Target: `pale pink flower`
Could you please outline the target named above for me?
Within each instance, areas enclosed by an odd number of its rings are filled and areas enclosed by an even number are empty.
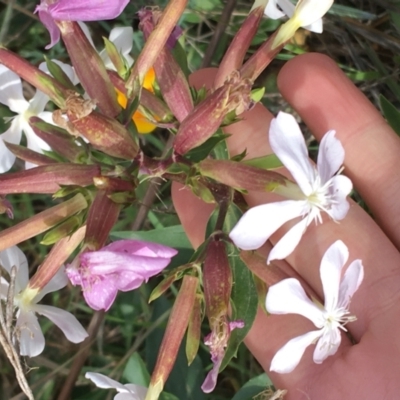
[[[41,0],[41,4],[36,7],[35,12],[39,12],[39,17],[44,26],[47,28],[50,34],[51,42],[46,48],[47,49],[55,45],[60,39],[60,32],[55,22],[55,21],[94,21],[114,19],[120,15],[130,0],[114,0],[110,1],[98,0],[88,0],[84,1],[80,0],[59,0],[51,4],[49,4],[47,0]]]
[[[162,271],[170,262],[172,257],[177,254],[176,250],[159,244],[135,240],[118,240],[102,248],[101,250],[83,253],[79,256],[80,262],[80,266],[68,265],[66,272],[73,285],[78,285],[82,286],[83,293],[86,301],[90,307],[96,310],[103,309],[107,311],[115,300],[118,290],[123,291],[129,291],[137,288],[151,277]]]
[[[361,260],[357,259],[350,264],[342,277],[342,270],[348,259],[349,254],[348,249],[342,241],[338,240],[329,247],[321,260],[320,273],[326,305],[314,304],[307,296],[299,281],[293,278],[285,279],[270,287],[266,299],[266,310],[272,314],[299,314],[312,321],[318,330],[309,332],[290,340],[275,355],[271,363],[270,370],[280,373],[288,373],[294,370],[309,345],[316,343],[313,358],[315,363],[320,364],[329,356],[335,354],[341,343],[341,331],[347,331],[344,325],[357,319],[349,314],[350,300],[359,287],[363,279],[364,271]]]

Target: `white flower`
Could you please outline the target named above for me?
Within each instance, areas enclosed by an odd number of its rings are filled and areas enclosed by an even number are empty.
[[[91,380],[97,387],[107,389],[112,388],[116,389],[119,393],[114,397],[114,400],[144,400],[146,396],[147,392],[147,388],[138,385],[132,384],[126,384],[124,385],[102,374],[98,373],[91,372],[87,372],[85,375],[86,378]]]
[[[38,293],[27,286],[29,280],[27,259],[23,253],[18,247],[15,246],[0,252],[0,265],[9,273],[14,265],[17,269],[15,287],[14,306],[18,307],[16,326],[20,349],[20,355],[32,357],[39,355],[44,350],[45,340],[35,313],[45,316],[61,329],[69,341],[76,343],[82,342],[88,335],[82,326],[72,314],[62,309],[47,305],[42,305],[36,304],[48,293],[56,291],[67,285],[68,281],[64,268],[61,268],[49,283]],[[8,283],[2,276],[0,288],[0,299],[5,300],[8,288]]]
[[[269,0],[264,12],[270,19],[278,19],[286,15],[290,18],[286,23],[282,25],[274,41],[274,45],[272,47],[274,48],[290,39],[294,34],[298,28],[302,27],[313,32],[322,33],[323,27],[322,18],[331,7],[333,3],[333,0],[299,0],[295,7],[289,0]]]
[[[311,320],[318,329],[292,339],[279,350],[272,360],[270,370],[280,373],[289,373],[297,366],[306,348],[311,344],[317,342],[314,352],[313,359],[315,363],[320,364],[329,356],[335,354],[341,342],[341,334],[340,330],[347,331],[343,326],[348,322],[354,321],[356,317],[350,316],[348,310],[351,299],[363,280],[364,272],[361,260],[355,260],[350,264],[341,281],[341,272],[348,259],[348,249],[342,241],[337,241],[328,248],[321,261],[320,272],[325,301],[324,307],[315,304],[308,297],[297,279],[292,278],[286,279],[270,287],[266,299],[266,307],[268,312],[272,314],[299,314]]]
[[[344,161],[344,150],[339,140],[335,138],[335,130],[328,131],[321,141],[318,156],[317,167],[309,160],[305,141],[298,125],[293,116],[280,112],[276,118],[272,120],[269,134],[271,148],[292,175],[298,185],[281,186],[275,189],[277,193],[293,199],[261,205],[252,208],[245,213],[231,232],[230,237],[239,248],[246,250],[256,249],[263,245],[268,238],[286,222],[298,217],[302,217],[301,221],[292,227],[276,244],[270,253],[267,261],[286,258],[293,251],[300,241],[303,234],[313,220],[322,223],[321,211],[326,212],[333,220],[338,221],[344,218],[348,212],[349,206],[346,197],[352,189],[352,184],[349,178],[341,175],[335,175]]]
[[[8,171],[12,166],[16,158],[12,152],[8,150],[3,141],[15,144],[19,144],[21,140],[22,132],[24,132],[27,140],[27,147],[32,150],[41,153],[45,150],[50,150],[49,145],[37,136],[29,125],[29,117],[36,116],[52,124],[52,112],[44,111],[46,105],[50,98],[41,91],[37,91],[32,99],[28,101],[24,98],[22,84],[20,77],[3,65],[0,65],[0,103],[4,104],[17,115],[11,118],[11,124],[8,130],[0,135],[0,173]],[[56,60],[52,60],[57,63],[70,78],[73,82],[75,80],[73,69],[69,66]],[[46,64],[42,63],[39,68],[48,73]],[[26,162],[26,168],[30,168],[34,166],[33,164]]]

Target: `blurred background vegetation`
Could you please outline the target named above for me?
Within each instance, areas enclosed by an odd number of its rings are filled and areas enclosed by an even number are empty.
[[[68,342],[54,325],[45,319],[40,319],[46,338],[46,349],[42,355],[25,361],[28,378],[37,400],[59,399],[89,400],[112,399],[116,392],[98,389],[83,377],[86,371],[100,372],[124,383],[130,382],[146,385],[155,362],[169,312],[177,291],[175,287],[153,303],[148,304],[149,293],[158,282],[155,280],[135,291],[119,294],[117,301],[107,314],[95,313],[86,306],[78,289],[70,288],[46,297],[43,301],[70,310],[91,332],[90,347],[77,346]],[[342,0],[336,2],[325,18],[323,35],[316,35],[302,30],[260,77],[255,86],[266,88],[263,103],[274,113],[280,110],[293,112],[281,97],[276,87],[276,77],[281,67],[288,59],[305,52],[321,52],[333,58],[353,81],[384,114],[400,135],[399,117],[400,89],[398,78],[400,66],[400,0]],[[183,348],[165,389],[168,393],[163,399],[202,400],[269,398],[266,393],[262,393],[270,383],[258,364],[243,345],[239,350],[238,355],[220,375],[217,389],[208,395],[201,392],[200,386],[211,365],[209,351],[202,344],[199,354],[191,366],[187,366]],[[191,0],[180,22],[184,32],[181,42],[185,49],[190,71],[209,66],[217,66],[233,36],[237,31],[252,5],[251,1]],[[189,260],[192,250],[172,206],[169,184],[161,181],[155,185],[145,181],[138,189],[138,201],[123,212],[111,239],[126,237],[157,241],[179,248],[180,252],[172,266],[178,266]],[[28,0],[0,0],[0,43],[38,66],[45,56],[69,63],[68,55],[61,42],[47,52],[43,49],[49,42],[48,32],[33,13],[37,2]],[[137,30],[138,20],[136,13],[141,7],[155,5],[164,6],[167,1],[154,1],[132,0],[118,20],[92,23],[88,23],[98,49],[103,48],[102,39],[116,25],[131,26],[135,29],[133,55],[139,54],[143,41],[141,33]],[[10,196],[16,216],[13,221],[0,214],[0,229],[5,228],[21,221],[55,203],[49,196],[33,195]],[[4,354],[0,351],[0,399],[24,399],[19,393],[14,373]],[[42,261],[50,248],[40,244],[42,236],[23,243],[20,248],[28,255],[32,272]],[[143,137],[143,145],[149,154],[160,154],[165,146],[167,135],[160,129],[153,134]],[[249,55],[279,26],[280,22],[265,19],[249,51]],[[25,95],[28,99],[33,95],[34,89],[24,84]],[[0,117],[13,115],[3,106],[0,110]],[[4,132],[8,124],[0,119],[0,132]],[[309,134],[310,151],[315,150],[316,145]],[[206,324],[202,333],[209,333]]]

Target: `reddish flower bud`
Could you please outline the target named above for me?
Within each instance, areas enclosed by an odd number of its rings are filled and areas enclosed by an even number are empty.
[[[57,163],[57,161],[43,154],[34,151],[24,146],[14,144],[10,143],[4,142],[7,148],[18,158],[31,163],[39,166],[41,165],[45,165]]]

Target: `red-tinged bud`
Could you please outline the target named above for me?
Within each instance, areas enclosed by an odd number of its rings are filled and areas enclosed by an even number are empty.
[[[232,273],[226,251],[226,247],[224,242],[219,240],[211,240],[208,245],[203,270],[203,276],[204,296],[206,308],[206,314],[211,324],[219,319],[220,316],[228,314],[230,300],[232,285]]]
[[[265,69],[275,57],[282,49],[286,43],[283,43],[277,47],[273,49],[273,43],[277,33],[278,32],[274,32],[257,50],[243,66],[240,70],[240,75],[244,78],[250,79],[253,83],[256,79]]]
[[[37,289],[42,290],[45,285],[53,278],[59,269],[65,262],[71,254],[72,254],[82,241],[85,234],[85,226],[83,226],[69,237],[66,237],[60,240],[55,244],[42,264],[32,278],[30,279],[28,287],[31,289]]]
[[[194,305],[191,313],[188,327],[186,343],[186,355],[189,365],[193,362],[198,352],[200,342],[201,334],[202,310],[201,304],[203,300],[201,295],[197,295],[195,299]]]
[[[113,42],[112,42],[108,39],[104,37],[103,38],[104,43],[105,47],[105,50],[112,63],[116,70],[119,76],[123,77],[124,79],[127,78],[129,70],[129,66],[124,59],[124,58]]]
[[[65,45],[80,82],[89,96],[105,116],[114,117],[121,113],[121,108],[118,104],[114,88],[109,78],[104,64],[101,58],[89,41],[77,22],[65,21],[56,21],[59,28]]]
[[[149,70],[154,64],[161,51],[164,47],[185,9],[187,5],[188,0],[171,0],[168,3],[157,24],[146,41],[144,48],[135,62],[126,86],[129,98],[134,98],[139,94],[146,75]]]
[[[53,102],[61,108],[64,108],[64,99],[66,98],[67,88],[65,87],[50,76],[36,67],[30,64],[24,59],[4,48],[0,48],[0,63],[4,65],[26,81],[50,97]]]
[[[75,143],[75,139],[65,130],[57,126],[48,123],[37,117],[30,117],[29,123],[36,135],[42,139],[57,153],[72,162],[78,162],[85,156],[86,152],[84,148]]]
[[[86,208],[88,205],[86,200],[82,194],[77,194],[72,198],[46,210],[22,222],[7,229],[0,231],[0,251],[15,245],[40,234],[48,230],[62,221],[66,218],[79,212]]]
[[[13,219],[14,217],[12,204],[4,197],[6,196],[0,196],[0,214],[4,214],[4,213],[9,217],[7,218]]]
[[[159,55],[155,61],[153,66],[155,70],[158,84],[159,84],[163,97],[173,114],[180,123],[184,120],[193,108],[193,102],[188,82],[184,73],[176,61],[167,47],[163,47],[160,51]],[[161,14],[158,10],[153,10],[145,9],[139,12],[140,23],[139,26],[147,40],[153,30],[155,25]]]
[[[12,173],[8,173],[0,175],[0,194],[33,193],[56,193],[61,187],[61,185],[75,185],[84,187],[93,184],[93,177],[100,175],[100,167],[97,165],[87,165],[63,163],[59,163],[33,168],[28,170]]]
[[[265,5],[263,5],[252,9],[252,10],[235,35],[220,64],[214,82],[214,88],[219,88],[234,70],[239,70],[242,65],[245,56],[251,44],[251,42],[256,33],[260,23],[264,14]]]
[[[75,215],[68,218],[52,229],[45,234],[43,238],[39,243],[47,246],[56,243],[63,238],[69,236],[79,228],[82,226],[83,215]]]
[[[208,159],[201,161],[198,165],[198,169],[202,176],[206,176],[233,188],[240,190],[268,192],[272,192],[279,186],[285,186],[288,181],[284,176],[276,172],[258,168],[238,162],[227,160],[221,160]]]
[[[197,290],[199,282],[197,277],[185,275],[179,292],[172,309],[158,355],[157,361],[151,379],[149,388],[145,400],[157,400],[172,369],[178,353],[183,337],[188,325],[193,308],[195,304]]]
[[[18,158],[31,163],[39,166],[43,165],[47,165],[57,163],[57,161],[43,154],[34,151],[24,146],[14,144],[10,143],[4,142],[7,148]]]
[[[93,181],[96,188],[110,192],[131,191],[133,191],[135,188],[132,182],[127,181],[120,178],[109,177],[103,176],[99,176],[101,177],[95,177]]]
[[[90,109],[90,106],[76,93],[70,93],[66,101],[66,113],[69,119],[68,126],[69,131],[73,134],[80,134],[86,138],[95,148],[109,155],[125,159],[132,159],[138,154],[138,146],[128,131],[117,121]]]
[[[242,80],[236,70],[224,84],[194,108],[181,124],[177,133],[174,144],[175,152],[182,155],[194,148],[202,144],[214,134],[221,125],[226,115],[232,111],[235,111],[237,116],[248,109],[252,103],[250,98],[251,82],[247,80]]]
[[[108,198],[106,191],[102,190],[98,190],[90,207],[87,220],[87,229],[85,237],[85,245],[90,250],[97,250],[104,246],[108,238],[110,232],[117,220],[121,209],[121,206]]]

